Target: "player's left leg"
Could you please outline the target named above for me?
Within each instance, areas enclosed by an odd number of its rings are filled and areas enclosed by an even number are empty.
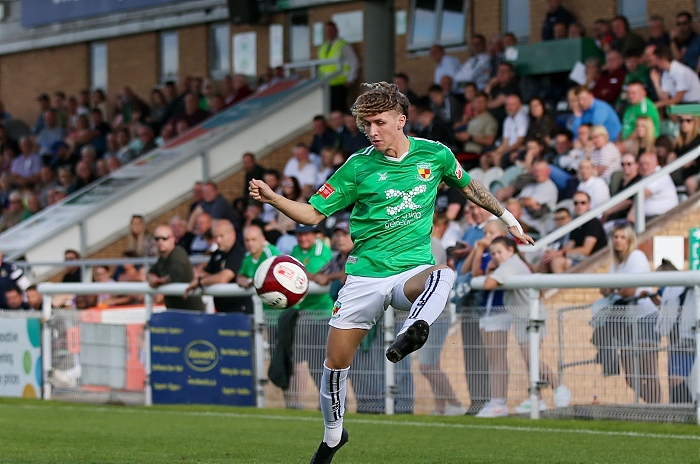
[[[421,348],[427,339],[430,325],[439,317],[445,306],[456,277],[455,272],[447,266],[439,265],[427,268],[408,278],[394,293],[391,304],[398,309],[402,309],[403,303],[410,303],[409,314],[395,341],[389,348],[386,354],[388,359],[396,363],[412,352]]]

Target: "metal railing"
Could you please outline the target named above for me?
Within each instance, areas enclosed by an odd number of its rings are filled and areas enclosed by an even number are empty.
[[[286,63],[284,64],[285,76],[290,77],[292,70],[303,69],[309,69],[311,79],[319,76],[319,67],[325,65],[336,65],[340,67],[341,63],[341,59],[328,59],[324,60],[316,59],[314,60],[308,60]]]
[[[540,290],[556,288],[562,289],[581,288],[605,288],[609,289],[648,286],[654,287],[675,286],[694,287],[695,303],[696,310],[693,329],[695,334],[696,350],[696,363],[700,358],[700,290],[700,271],[680,271],[678,272],[652,272],[641,274],[536,274],[509,276],[498,288],[503,290],[528,289],[529,293],[529,324],[528,328],[530,352],[530,385],[529,389],[531,404],[536,405],[539,399],[540,377],[540,346],[539,342],[540,330],[545,324],[540,314]],[[486,276],[472,278],[471,287],[477,290],[483,290]],[[700,401],[696,401],[696,421],[700,426]],[[539,408],[533,407],[531,411],[531,419],[539,419]],[[695,381],[696,389],[700,389],[700,369],[697,369]],[[700,149],[695,151],[695,155],[700,154]]]
[[[644,193],[646,186],[665,175],[669,175],[700,156],[700,146],[668,164],[652,175],[643,178],[633,185],[626,188],[608,200],[540,239],[532,246],[520,246],[522,252],[533,253],[543,251],[547,246],[591,220],[602,215],[606,211],[612,207],[634,196],[635,218],[635,228],[638,235],[646,230],[646,221],[644,203],[645,197]]]

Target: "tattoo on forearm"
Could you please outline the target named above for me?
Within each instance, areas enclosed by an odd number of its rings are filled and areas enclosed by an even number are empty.
[[[473,179],[472,179],[466,187],[464,187],[463,192],[468,199],[493,214],[499,216],[503,214],[504,210],[503,206],[498,201],[481,183]]]

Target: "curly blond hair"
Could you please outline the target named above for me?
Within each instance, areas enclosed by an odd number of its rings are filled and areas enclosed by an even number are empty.
[[[351,112],[356,118],[358,128],[364,133],[364,128],[363,119],[388,111],[395,111],[400,115],[404,115],[408,118],[408,109],[410,104],[406,96],[401,93],[397,85],[381,81],[377,83],[367,83],[361,84],[364,90],[363,94],[359,96],[351,108]]]

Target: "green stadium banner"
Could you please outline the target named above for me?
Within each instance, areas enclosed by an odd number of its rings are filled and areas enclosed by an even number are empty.
[[[700,270],[700,228],[696,228],[689,229],[689,264],[690,270]]]

